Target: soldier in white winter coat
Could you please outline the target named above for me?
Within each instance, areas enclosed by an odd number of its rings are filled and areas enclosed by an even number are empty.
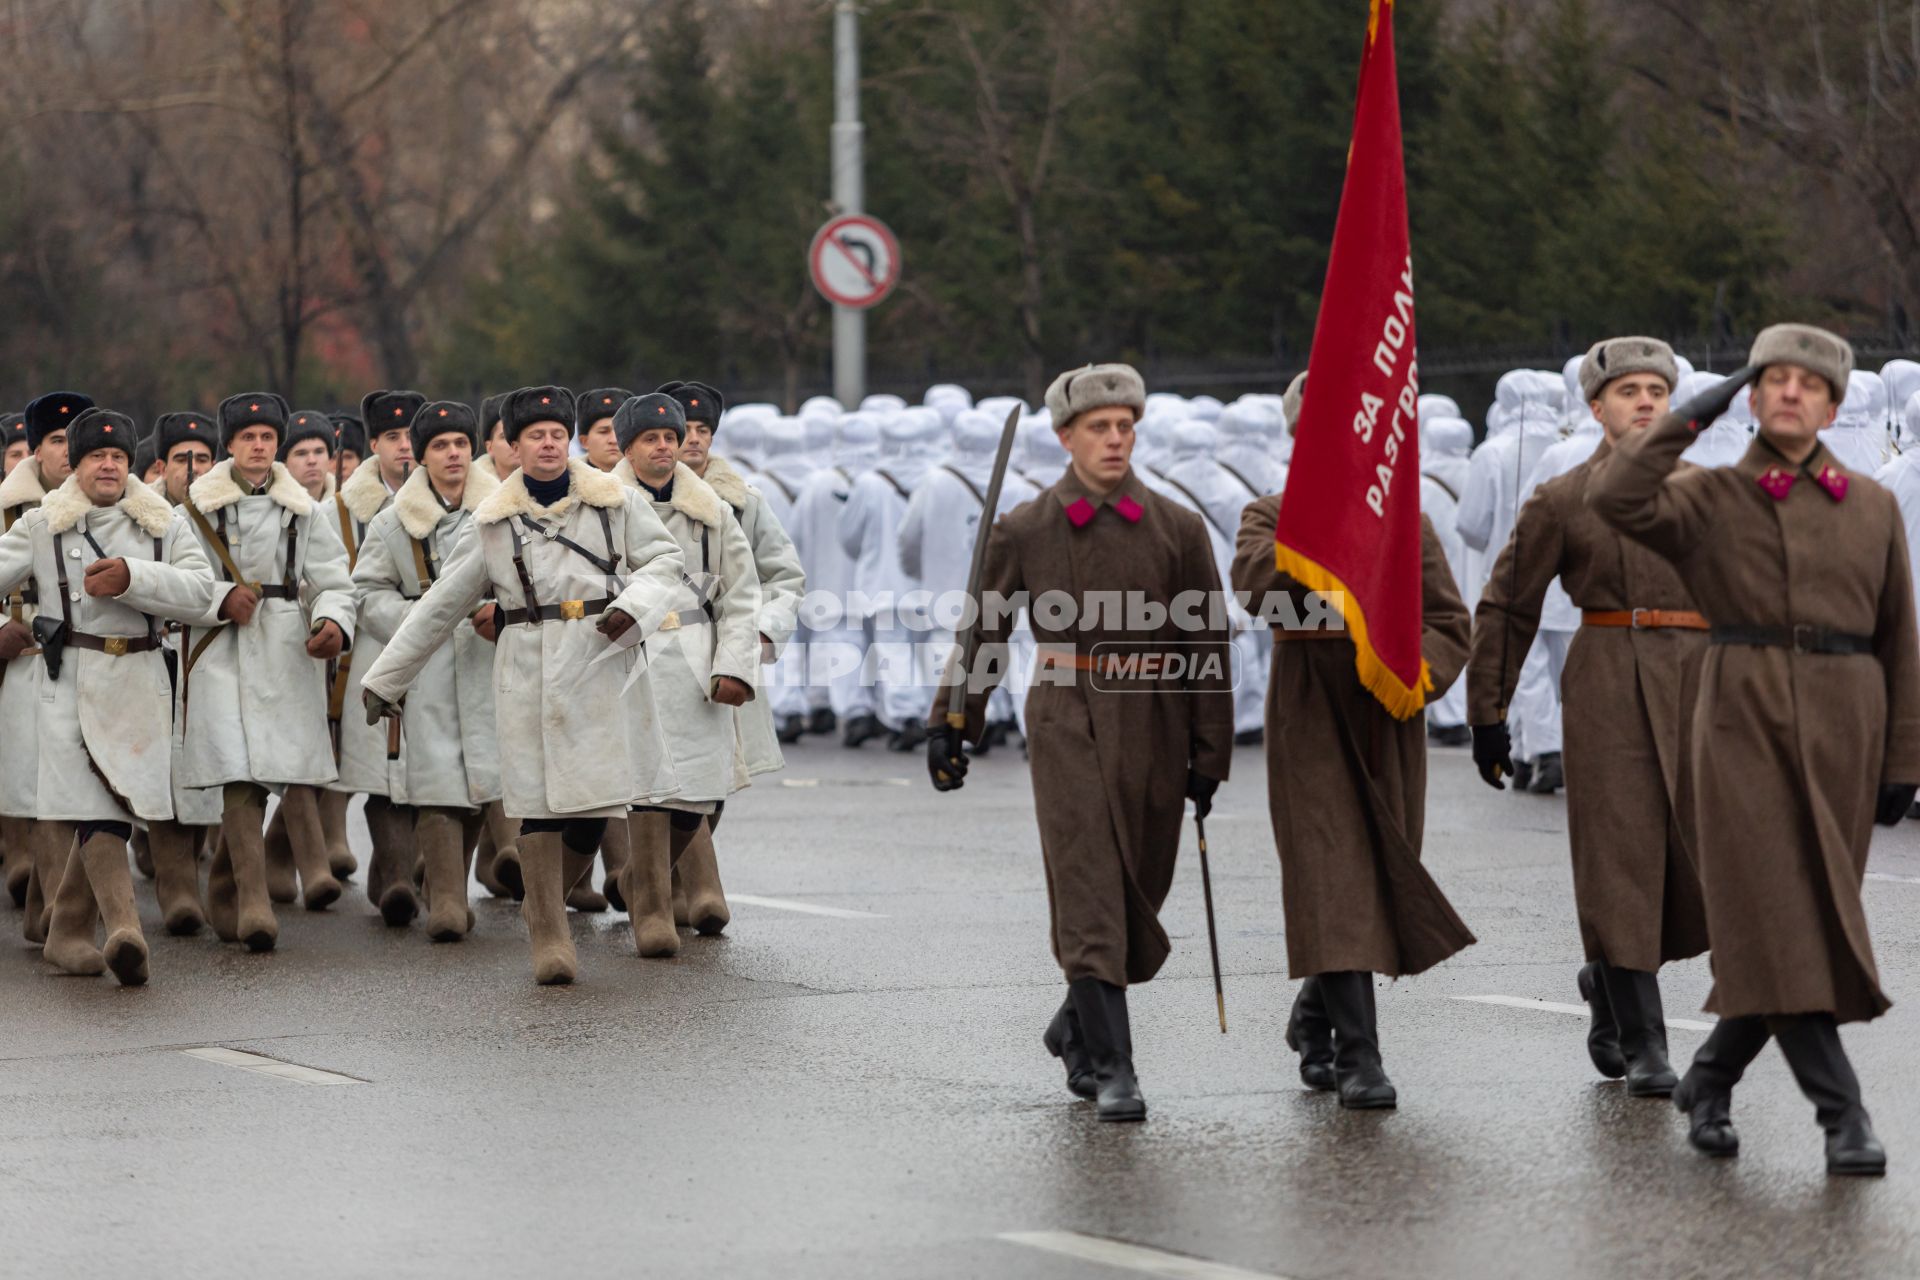
[[[9,865],[30,867],[20,899],[24,908],[23,935],[28,942],[44,943],[53,892],[66,863],[70,833],[37,822],[36,724],[43,667],[31,629],[38,605],[37,589],[30,581],[5,595],[7,619],[0,627],[0,736],[6,743],[7,767],[0,770],[0,815],[9,820]],[[29,403],[23,416],[29,455],[14,466],[0,486],[0,528],[9,529],[63,482],[70,471],[66,433],[72,422],[94,404],[87,396],[69,392],[51,392]]]
[[[81,413],[66,431],[71,472],[60,486],[0,538],[0,593],[33,581],[39,596],[43,670],[35,724],[37,816],[73,845],[55,892],[44,955],[68,973],[97,974],[108,967],[124,985],[146,982],[149,954],[134,904],[127,850],[134,820],[164,820],[173,817],[171,776],[172,692],[160,639],[160,618],[197,619],[209,609],[214,585],[203,551],[182,517],[158,494],[129,474],[137,433],[131,418],[94,407]],[[96,922],[105,921],[105,949],[94,947]]]
[[[436,942],[464,938],[474,920],[467,899],[468,855],[480,835],[483,807],[502,798],[493,691],[494,646],[463,620],[414,679],[412,704],[401,723],[398,743],[386,736],[387,793],[398,811],[412,814],[412,845],[423,864],[428,902],[427,934]],[[433,401],[416,412],[410,432],[417,465],[389,506],[371,521],[353,575],[362,640],[389,640],[437,579],[471,524],[474,513],[500,484],[472,467],[479,422],[468,405]],[[394,868],[382,879],[377,860],[367,890],[389,923],[404,923],[412,902],[411,868]]]
[[[649,681],[668,739],[681,792],[672,801],[637,805],[630,821],[631,858],[622,888],[641,956],[668,956],[679,950],[671,891],[672,870],[704,826],[711,835],[727,796],[748,782],[737,726],[738,709],[754,699],[760,664],[759,583],[751,546],[730,507],[678,458],[686,434],[685,411],[673,394],[657,392],[625,402],[614,423],[624,456],[614,474],[643,495],[681,547],[692,594],[647,643]],[[718,933],[730,918],[716,873],[711,884],[688,885],[688,921],[702,933]]]
[[[318,787],[338,776],[326,728],[326,664],[346,652],[354,632],[354,608],[343,546],[304,488],[274,458],[291,416],[283,400],[267,392],[230,396],[216,416],[227,457],[191,486],[185,508],[217,578],[212,606],[183,633],[181,665],[184,785],[223,788],[222,836],[209,879],[209,914],[218,935],[257,951],[271,950],[279,934],[267,888],[263,827],[268,788]],[[311,909],[322,908],[339,896],[311,795],[289,819],[289,834]]]
[[[671,760],[644,671],[626,688],[645,641],[684,594],[681,549],[640,495],[568,453],[575,399],[564,387],[538,386],[514,391],[501,412],[507,438],[516,444],[521,467],[473,512],[473,527],[449,556],[432,588],[414,606],[363,681],[369,718],[401,714],[401,700],[442,646],[469,620],[498,644],[494,662],[495,718],[505,811],[521,821],[518,845],[536,982],[571,983],[578,965],[566,920],[566,893],[589,872],[610,818],[624,818],[641,779],[654,779],[653,802],[676,794]]]

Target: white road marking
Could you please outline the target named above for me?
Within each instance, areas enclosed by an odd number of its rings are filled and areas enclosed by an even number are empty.
[[[871,919],[888,918],[881,914],[841,908],[830,907],[782,899],[727,893],[728,902],[842,919]]]
[[[874,786],[904,788],[912,785],[911,778],[895,777],[852,779],[791,778],[781,780],[780,785],[787,788],[804,789],[814,789],[822,787],[869,787]]]
[[[1867,872],[1865,878],[1869,880],[1895,883],[1912,884],[1920,884],[1920,876],[1908,876],[1876,872]]]
[[[1501,995],[1450,996],[1453,1000],[1540,1011],[1552,1012],[1585,1017],[1589,1016],[1587,1005],[1544,1001]],[[1706,1032],[1714,1031],[1715,1023],[1688,1019],[1666,1018],[1668,1028]]]
[[[214,1046],[208,1046],[181,1050],[188,1056],[297,1083],[324,1086],[358,1085],[368,1082],[348,1076],[307,1067],[248,1052]]]
[[[1080,1233],[1060,1231],[1007,1232],[997,1236],[1000,1240],[1125,1270],[1179,1280],[1287,1280],[1282,1277]]]

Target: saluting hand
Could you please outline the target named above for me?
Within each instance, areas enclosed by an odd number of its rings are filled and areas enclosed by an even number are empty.
[[[242,626],[249,625],[259,604],[259,597],[249,588],[243,585],[236,585],[227,593],[222,602],[218,617]]]
[[[0,660],[11,661],[32,645],[33,638],[30,629],[25,625],[10,619],[0,626]]]
[[[1745,367],[1696,395],[1686,402],[1672,407],[1671,414],[1694,424],[1696,429],[1708,426],[1725,413],[1739,392],[1752,382],[1761,370],[1754,367]]]
[[[325,620],[317,625],[306,644],[306,653],[316,660],[328,661],[338,656],[345,646],[344,633],[336,623],[330,620]]]
[[[718,675],[713,678],[711,700],[724,705],[736,707],[743,706],[753,697],[751,687],[737,678],[726,675]]]
[[[85,570],[83,585],[86,594],[95,597],[116,597],[128,590],[131,584],[130,570],[123,557],[96,561]]]
[[[1481,777],[1496,790],[1506,790],[1505,785],[1501,778],[1515,772],[1510,756],[1511,747],[1509,730],[1504,722],[1491,725],[1472,726],[1472,757]]]

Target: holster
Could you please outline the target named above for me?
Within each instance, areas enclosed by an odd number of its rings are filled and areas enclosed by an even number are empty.
[[[63,652],[69,627],[67,621],[42,615],[36,617],[31,625],[32,632],[40,648],[49,680],[58,680],[63,657]]]

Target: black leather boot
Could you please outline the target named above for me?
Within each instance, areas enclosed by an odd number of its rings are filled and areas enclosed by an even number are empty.
[[[1125,990],[1085,976],[1070,983],[1069,995],[1077,1015],[1088,1056],[1095,1072],[1097,1116],[1103,1121],[1137,1121],[1145,1119],[1147,1109],[1134,1073]]]
[[[1589,1007],[1591,1018],[1587,1042],[1590,1059],[1598,1073],[1609,1079],[1620,1079],[1626,1075],[1627,1067],[1621,1050],[1619,1030],[1608,995],[1603,976],[1606,966],[1599,962],[1590,962],[1579,971],[1577,982],[1579,993]]]
[[[1088,1100],[1096,1099],[1098,1091],[1097,1078],[1089,1057],[1070,994],[1057,1011],[1043,1035],[1043,1042],[1049,1053],[1061,1061],[1066,1071],[1068,1090],[1076,1096]]]
[[[1626,1063],[1626,1084],[1629,1097],[1670,1097],[1679,1081],[1669,1063],[1662,1003],[1656,974],[1609,965],[1602,968],[1607,995],[1619,1033],[1619,1046]]]
[[[1872,1130],[1870,1118],[1862,1102],[1859,1083],[1844,1050],[1832,1015],[1819,1014],[1769,1019],[1769,1025],[1804,1095],[1815,1104],[1817,1120],[1826,1131],[1827,1166],[1829,1174],[1879,1176],[1886,1172],[1886,1152]]]
[[[918,721],[909,721],[897,732],[889,736],[887,744],[889,750],[902,753],[914,752],[926,741],[927,733],[926,727]]]
[[[1526,789],[1532,794],[1545,795],[1553,793],[1565,786],[1560,752],[1550,752],[1541,754],[1535,763],[1534,774]]]
[[[780,717],[776,722],[776,738],[781,745],[792,745],[798,742],[805,731],[805,721],[803,717],[796,715]]]
[[[1527,793],[1531,785],[1534,775],[1534,762],[1525,760],[1518,760],[1515,765],[1512,790],[1513,794],[1518,795]]]
[[[1691,1070],[1685,1079],[1678,1084],[1672,1094],[1674,1105],[1687,1117],[1689,1126],[1688,1141],[1697,1150],[1712,1157],[1732,1157],[1739,1153],[1739,1138],[1730,1118],[1731,1093],[1706,1092],[1700,1077]]]
[[[850,719],[845,726],[843,732],[843,745],[848,748],[858,748],[871,739],[885,735],[886,731],[878,718],[870,713],[863,713]]]
[[[1384,1071],[1377,1042],[1376,1015],[1372,974],[1358,971],[1345,971],[1317,975],[1316,981],[1335,1035],[1334,1073],[1341,1106],[1351,1109],[1387,1109],[1397,1107],[1397,1091]]]
[[[1291,1010],[1285,1035],[1285,1044],[1300,1056],[1299,1073],[1302,1083],[1316,1091],[1333,1091],[1336,1087],[1334,1033],[1316,977],[1309,977],[1301,984]]]
[[[807,723],[807,732],[811,734],[826,735],[834,733],[837,728],[837,717],[830,708],[817,708],[810,713]]]

